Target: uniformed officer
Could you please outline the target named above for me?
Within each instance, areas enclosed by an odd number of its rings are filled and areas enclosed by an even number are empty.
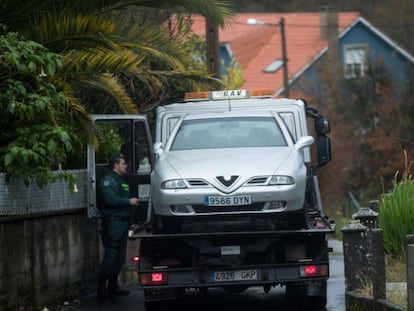
[[[126,173],[127,165],[123,156],[119,155],[111,158],[109,165],[110,171],[100,182],[100,186],[104,202],[102,210],[103,219],[101,223],[102,227],[101,231],[104,250],[104,254],[99,268],[98,279],[98,287],[97,294],[98,300],[103,301],[111,300],[116,296],[124,296],[129,294],[129,291],[121,289],[118,284],[118,276],[122,267],[125,262],[130,210],[131,205],[138,205],[138,198],[129,198],[129,186],[126,182],[123,177]]]

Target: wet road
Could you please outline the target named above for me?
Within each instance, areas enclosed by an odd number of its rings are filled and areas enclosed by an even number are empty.
[[[232,295],[220,289],[214,290],[209,290],[207,294],[200,294],[195,291],[190,291],[182,302],[166,303],[163,309],[171,311],[175,310],[186,311],[197,309],[197,311],[205,310],[224,311],[234,310],[279,311],[298,310],[298,307],[290,307],[284,295],[285,288],[277,287],[272,289],[269,293],[265,294],[262,288],[251,288],[240,294],[236,294]],[[334,248],[334,252],[330,257],[330,278],[328,281],[327,304],[325,311],[345,311],[345,299],[344,295],[345,289],[344,272],[342,250],[342,243],[335,241],[330,241],[329,246]],[[120,297],[119,303],[111,305],[104,305],[96,303],[96,297],[93,296],[82,299],[80,305],[75,306],[70,310],[83,311],[107,310],[110,311],[144,311],[143,294],[137,285],[128,289],[132,293],[127,297]],[[308,310],[305,307],[299,310]]]

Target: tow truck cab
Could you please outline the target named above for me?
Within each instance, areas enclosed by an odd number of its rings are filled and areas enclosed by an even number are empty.
[[[123,154],[127,163],[127,174],[126,179],[130,186],[130,196],[139,198],[139,206],[134,207],[131,216],[131,223],[143,222],[146,218],[148,203],[150,199],[150,175],[154,161],[152,149],[152,138],[146,116],[140,115],[92,115],[94,129],[98,142],[97,146],[88,145],[87,153],[88,169],[88,216],[92,218],[100,218],[103,204],[99,186],[99,181],[108,171],[108,163],[111,156],[118,154]]]

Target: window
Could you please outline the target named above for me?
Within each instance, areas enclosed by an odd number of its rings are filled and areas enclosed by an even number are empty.
[[[293,113],[291,112],[280,112],[279,115],[285,123],[289,132],[292,137],[292,141],[296,142],[297,138],[296,128],[295,123],[295,117]]]
[[[271,64],[267,66],[264,70],[265,73],[271,73],[275,72],[282,67],[283,63],[284,62],[280,59],[275,59]]]
[[[285,147],[287,144],[279,125],[273,117],[233,117],[231,118],[219,118],[196,120],[185,120],[178,131],[170,150],[174,151],[183,150],[220,148],[239,148],[262,147]]]
[[[230,45],[227,43],[223,43],[225,44],[220,44],[219,49],[219,53],[220,63],[219,68],[220,66],[220,76],[222,77],[228,75],[228,72],[231,67],[235,65],[231,62],[236,63]]]
[[[366,45],[350,45],[345,47],[344,57],[345,69],[344,67],[345,73],[345,78],[355,78],[359,77],[364,76],[367,71],[368,67],[367,63],[368,55],[368,49]]]

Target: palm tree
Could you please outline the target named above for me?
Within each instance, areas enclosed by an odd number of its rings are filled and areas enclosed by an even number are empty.
[[[62,55],[64,59],[64,67],[57,82],[73,97],[85,99],[82,104],[92,112],[101,112],[106,110],[98,103],[115,103],[122,113],[137,113],[137,107],[127,89],[134,89],[137,85],[152,96],[159,93],[166,81],[180,81],[192,86],[211,85],[217,82],[191,58],[188,45],[184,40],[183,27],[173,36],[163,25],[164,20],[147,18],[149,12],[163,13],[173,9],[177,11],[200,14],[222,26],[231,15],[229,2],[222,0],[156,0],[105,1],[99,0],[69,0],[65,1],[51,0],[19,0],[19,5],[13,0],[2,0],[0,6],[0,23],[4,23],[12,30],[17,30],[27,38],[42,44],[51,51]],[[126,8],[135,8],[133,16],[139,20],[125,19]],[[123,84],[124,81],[133,82],[129,87]]]

